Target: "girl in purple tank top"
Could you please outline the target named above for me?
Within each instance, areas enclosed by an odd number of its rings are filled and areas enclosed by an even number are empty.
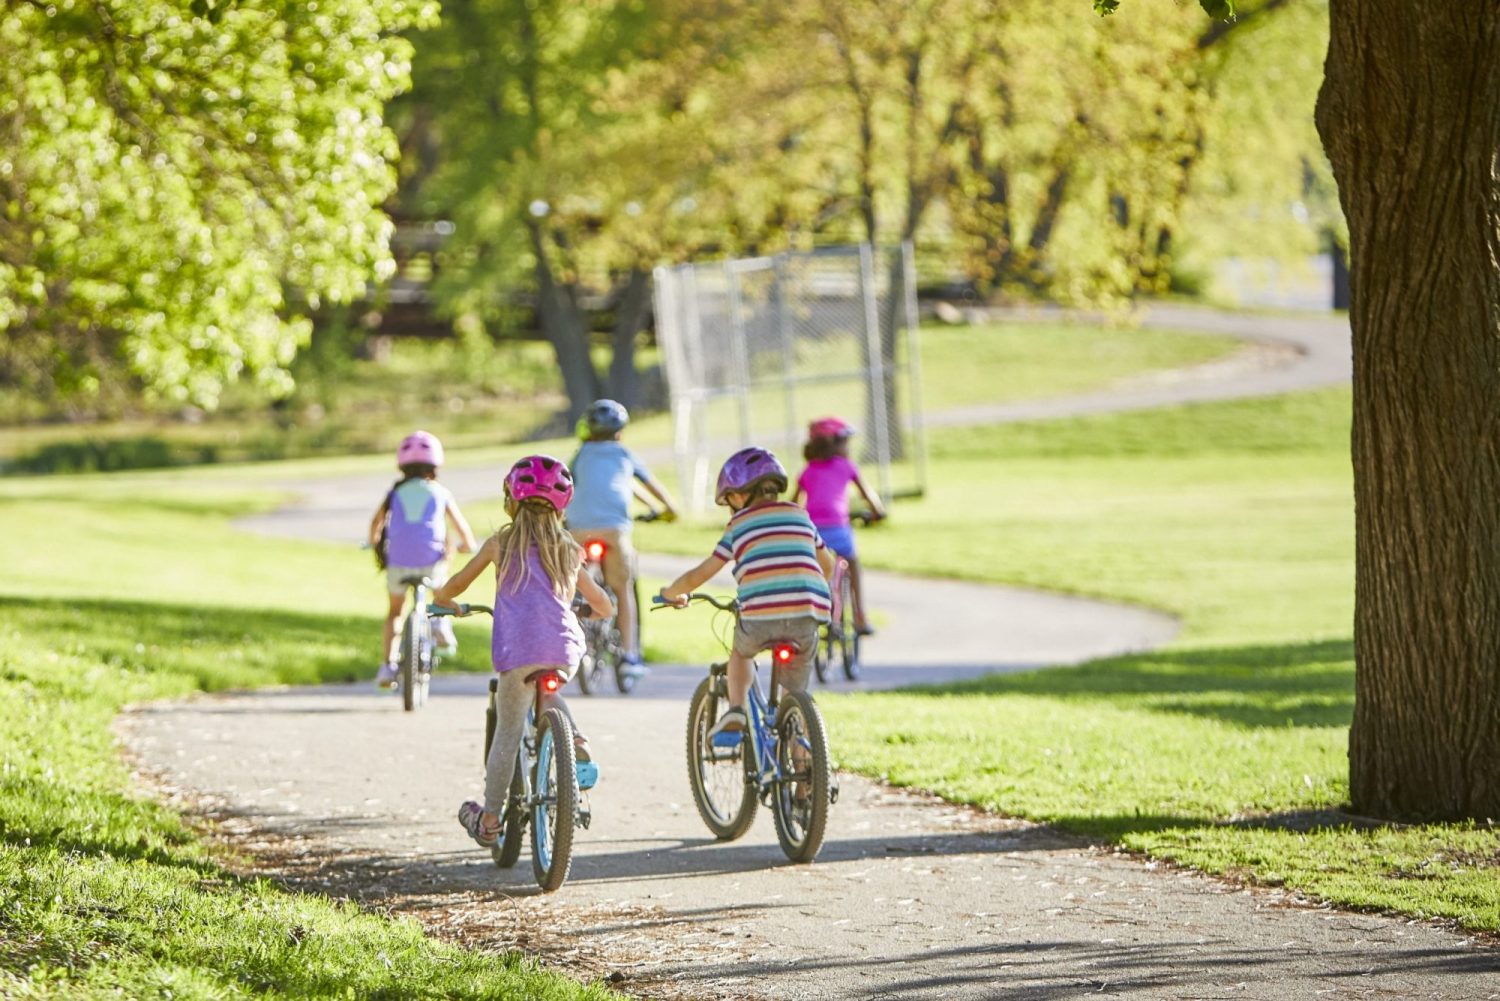
[[[513,520],[482,545],[476,555],[433,594],[433,602],[451,607],[488,566],[495,565],[496,588],[493,617],[492,664],[499,677],[496,730],[486,764],[484,803],[466,802],[459,809],[459,820],[474,839],[486,847],[495,843],[533,692],[526,679],[536,668],[551,668],[570,678],[584,651],[584,637],[571,606],[575,593],[581,593],[596,616],[614,615],[613,601],[583,568],[583,549],[563,526],[563,511],[572,494],[572,477],[566,465],[553,457],[536,455],[521,459],[505,479],[505,509]],[[574,725],[579,761],[592,761],[587,741]],[[553,694],[554,704],[567,711],[559,695]]]

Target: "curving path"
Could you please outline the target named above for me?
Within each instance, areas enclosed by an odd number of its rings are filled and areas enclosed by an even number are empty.
[[[741,841],[722,846],[707,838],[690,801],[682,759],[683,711],[701,667],[657,667],[632,697],[572,697],[573,710],[593,741],[606,776],[592,796],[597,825],[581,838],[570,883],[552,897],[535,895],[528,863],[501,873],[465,838],[452,817],[458,801],[479,789],[484,677],[440,676],[428,707],[411,716],[364,685],[262,691],[151,705],[122,718],[120,728],[143,771],[208,814],[262,868],[303,887],[368,900],[414,916],[436,933],[482,948],[520,948],[579,978],[604,977],[640,996],[700,998],[1055,998],[1089,995],[1143,998],[1500,998],[1500,956],[1430,925],[1311,907],[1290,894],[1251,891],[1102,852],[1043,828],[977,813],[845,775],[824,851],[814,866],[785,866],[767,816]],[[872,646],[868,686],[882,686],[1078,660],[1163,643],[1176,630],[1172,619],[1138,609],[1007,589],[933,581],[904,581],[872,574],[871,591],[893,621]],[[1018,419],[1279,392],[1348,380],[1348,332],[1342,321],[1236,316],[1173,309],[1152,314],[1154,325],[1221,331],[1262,343],[1250,356],[1116,387],[1115,392],[944,415],[941,422]],[[362,505],[389,481],[385,476],[299,484],[299,503],[245,523],[247,529],[308,538],[351,539],[369,513]],[[494,472],[456,470],[444,478],[466,500],[494,494]],[[648,571],[671,573],[676,562],[652,557]],[[988,637],[1008,637],[1000,652]]]

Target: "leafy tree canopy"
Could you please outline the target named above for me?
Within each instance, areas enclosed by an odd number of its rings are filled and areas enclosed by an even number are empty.
[[[393,189],[394,139],[383,122],[384,102],[408,83],[410,43],[394,33],[436,18],[436,4],[422,0],[7,0],[0,7],[0,125],[6,139],[0,151],[0,381],[50,400],[98,401],[134,381],[155,396],[213,406],[225,381],[250,375],[274,392],[290,385],[285,368],[311,328],[303,314],[324,300],[348,300],[386,265],[387,221],[378,207]]]

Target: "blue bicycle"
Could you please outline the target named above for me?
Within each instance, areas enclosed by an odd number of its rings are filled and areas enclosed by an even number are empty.
[[[837,801],[838,789],[832,773],[825,724],[816,703],[808,693],[782,690],[776,669],[791,662],[799,651],[794,643],[778,640],[765,648],[771,652],[772,670],[769,698],[761,692],[757,660],[748,699],[749,727],[744,731],[709,734],[728,702],[727,662],[714,664],[693,694],[689,708],[686,746],[690,782],[695,804],[706,826],[720,841],[741,838],[752,824],[757,799],[771,809],[779,842],[786,856],[794,862],[810,862],[817,856],[824,838],[830,805]],[[738,615],[739,602],[694,592],[686,597]],[[664,605],[659,595],[653,601]]]
[[[590,826],[591,810],[583,792],[595,786],[600,772],[593,762],[577,762],[572,722],[560,708],[544,708],[546,697],[558,691],[567,681],[556,669],[532,670],[525,680],[534,683],[535,694],[512,776],[500,835],[490,853],[497,867],[512,868],[519,859],[524,831],[530,826],[533,875],[543,892],[553,892],[563,885],[571,869],[574,830]],[[487,763],[497,724],[496,696],[498,680],[491,678],[487,702],[483,761]],[[461,604],[456,611],[439,605],[427,605],[429,615],[467,615],[479,612],[494,614],[489,605]]]

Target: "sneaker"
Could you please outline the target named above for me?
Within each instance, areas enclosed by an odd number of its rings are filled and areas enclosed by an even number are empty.
[[[650,673],[650,669],[644,664],[639,656],[623,658],[621,666],[621,672],[626,678],[637,679],[642,678]]]
[[[483,848],[491,848],[498,842],[500,831],[498,821],[492,829],[483,823],[483,809],[476,801],[465,801],[460,807],[457,814],[460,824],[473,840]]]
[[[452,657],[456,655],[458,646],[451,619],[447,617],[440,617],[435,620],[434,629],[435,651],[439,656]]]
[[[743,708],[737,707],[730,707],[720,718],[707,735],[711,739],[723,734],[732,734],[741,732],[747,727],[748,718]]]
[[[875,628],[867,623],[856,625],[855,630],[857,635],[862,637],[873,636],[875,633]]]
[[[386,662],[379,667],[376,683],[379,688],[386,689],[392,689],[397,686],[399,675],[398,666],[393,662]]]

